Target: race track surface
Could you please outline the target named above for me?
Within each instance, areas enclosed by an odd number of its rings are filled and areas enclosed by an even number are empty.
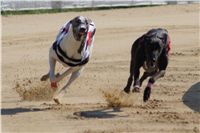
[[[1,106],[2,132],[35,132],[92,133],[116,133],[121,132],[150,133],[199,133],[200,123],[200,72],[199,55],[200,51],[199,26],[199,17],[200,7],[197,3],[196,5],[177,5],[153,7],[122,9],[79,12],[70,12],[50,14],[28,15],[2,16],[2,23],[2,102]],[[41,82],[39,77],[48,72],[48,51],[54,40],[61,26],[67,21],[77,15],[82,15],[91,18],[96,24],[97,30],[92,57],[79,78],[70,87],[62,102],[62,105],[56,105],[51,99],[52,95],[52,91],[49,85],[49,81]],[[154,87],[150,100],[146,103],[142,103],[143,90],[148,82],[144,82],[141,93],[125,95],[121,92],[126,84],[129,73],[130,52],[132,44],[137,38],[150,29],[159,27],[162,27],[168,30],[172,40],[172,52],[165,77],[157,81]],[[56,71],[62,72],[67,69],[57,63]],[[67,76],[59,85],[60,88],[66,83],[69,78]],[[114,108],[110,106],[119,106]]]

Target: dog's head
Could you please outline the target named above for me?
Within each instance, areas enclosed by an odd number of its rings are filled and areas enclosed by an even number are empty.
[[[162,39],[154,36],[153,37],[145,36],[145,50],[146,64],[148,68],[152,68],[156,67],[158,59],[161,54],[164,47],[163,47],[164,45]]]
[[[88,28],[88,23],[87,18],[86,18],[82,16],[79,16],[75,17],[73,20],[72,18],[71,24],[72,22],[73,32],[74,37],[77,41],[81,41],[81,40],[87,32]]]

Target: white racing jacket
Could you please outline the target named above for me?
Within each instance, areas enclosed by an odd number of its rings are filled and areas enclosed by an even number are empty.
[[[61,29],[58,35],[57,36],[56,40],[53,45],[53,48],[60,61],[67,65],[72,67],[79,66],[86,64],[89,60],[90,56],[91,57],[94,39],[94,35],[96,30],[96,28],[93,22],[90,22],[88,28],[87,32],[85,36],[82,41],[76,41],[74,37],[73,38],[73,33],[72,26],[71,22],[67,22]],[[83,44],[84,42],[82,51],[79,54],[78,50],[80,47],[82,42]]]

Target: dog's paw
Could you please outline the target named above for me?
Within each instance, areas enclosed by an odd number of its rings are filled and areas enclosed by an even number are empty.
[[[139,93],[140,91],[140,87],[138,86],[134,86],[133,91],[132,89],[133,94],[134,92]]]
[[[57,98],[53,98],[54,102],[57,104],[61,104],[60,100]]]
[[[66,92],[66,90],[59,90],[61,91],[57,90],[54,95],[53,98],[54,102],[58,104],[61,104],[61,101]]]
[[[40,81],[46,81],[49,77],[49,75],[43,75],[40,79]]]
[[[130,93],[130,88],[129,87],[125,87],[124,90],[124,92],[129,93]]]
[[[151,92],[151,88],[150,87],[146,87],[144,91],[143,100],[144,102],[148,101],[148,100],[150,97]]]

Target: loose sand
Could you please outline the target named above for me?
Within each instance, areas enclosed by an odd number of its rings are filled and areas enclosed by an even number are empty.
[[[200,73],[199,55],[200,51],[199,26],[199,17],[200,5],[180,5],[153,7],[108,10],[79,12],[73,12],[49,14],[4,16],[2,18],[2,106],[1,110],[2,128],[2,132],[47,132],[80,133],[114,133],[118,132],[157,133],[198,133],[200,126]],[[92,58],[79,79],[72,84],[64,98],[62,105],[57,105],[51,100],[52,92],[49,86],[49,82],[40,82],[40,77],[48,71],[48,50],[55,38],[60,27],[68,20],[78,15],[83,15],[92,19],[96,24],[97,29]],[[148,30],[155,27],[162,27],[168,29],[172,40],[172,53],[167,71],[166,76],[158,81],[154,87],[150,101],[146,103],[141,102],[143,93],[126,95],[121,92],[126,84],[129,73],[130,49],[134,40]],[[61,72],[67,69],[58,64],[56,70]],[[58,85],[61,87],[67,82],[68,76]],[[144,89],[146,81],[143,86]]]

